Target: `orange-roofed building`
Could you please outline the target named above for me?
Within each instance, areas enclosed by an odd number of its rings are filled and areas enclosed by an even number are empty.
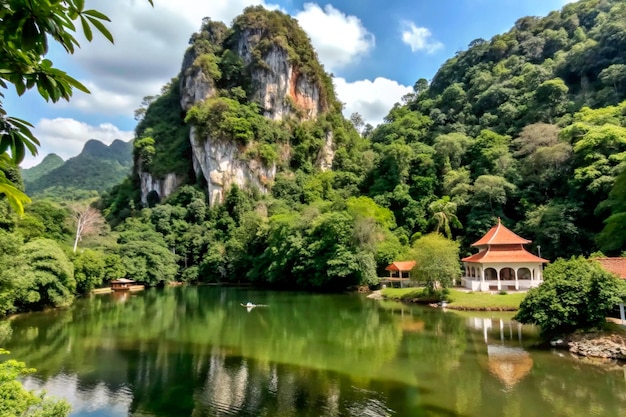
[[[404,283],[409,283],[411,279],[410,275],[410,271],[415,267],[416,263],[415,261],[397,261],[392,263],[385,268],[386,271],[389,271],[390,277],[384,281],[388,281],[392,286],[394,282],[399,282],[402,288]],[[403,274],[406,273],[406,276]]]
[[[538,286],[543,280],[543,265],[549,261],[527,251],[523,246],[532,242],[519,236],[504,226],[498,218],[498,223],[494,226],[480,239],[471,246],[478,248],[480,252],[462,259],[464,270],[464,276],[462,280],[462,285],[474,291],[505,290],[525,290]]]
[[[593,260],[599,262],[604,269],[608,271],[613,273],[622,279],[626,279],[626,257],[606,257],[602,258],[593,258]]]

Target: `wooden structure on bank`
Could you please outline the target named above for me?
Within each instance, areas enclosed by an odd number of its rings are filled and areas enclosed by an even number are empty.
[[[135,281],[125,278],[119,278],[121,279],[113,280],[111,282],[111,289],[114,291],[126,291],[130,290],[131,285],[135,283]]]
[[[119,278],[121,279],[111,281],[111,290],[115,292],[122,291],[136,291],[144,289],[144,285],[138,285],[132,280],[125,278]]]
[[[382,283],[386,282],[393,286],[397,282],[401,288],[406,285],[410,284],[411,280],[410,271],[415,267],[416,263],[415,261],[396,261],[387,266],[385,270],[390,272],[389,278],[380,281]]]
[[[471,245],[479,249],[478,253],[462,259],[464,269],[463,286],[473,291],[506,290],[526,290],[538,286],[543,280],[543,264],[550,262],[527,251],[523,246],[532,242],[519,236],[504,226],[498,217],[498,223],[494,226],[479,240]]]

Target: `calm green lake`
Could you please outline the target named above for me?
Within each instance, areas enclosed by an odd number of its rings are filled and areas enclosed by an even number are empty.
[[[209,287],[181,287],[146,291],[134,294],[97,296],[76,302],[70,309],[20,315],[0,323],[1,345],[39,371],[24,381],[29,388],[44,388],[50,393],[67,398],[72,404],[74,417],[154,416],[158,417],[205,416],[535,416],[626,416],[626,373],[622,364],[596,366],[562,351],[536,350],[536,330],[510,321],[510,315],[463,313],[370,300],[359,294],[325,295]],[[239,305],[248,301],[268,305],[249,310]]]

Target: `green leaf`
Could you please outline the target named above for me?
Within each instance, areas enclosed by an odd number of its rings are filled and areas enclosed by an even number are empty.
[[[112,43],[114,43],[114,39],[112,35],[104,25],[100,21],[95,18],[93,18],[88,16],[87,19],[97,28],[100,33],[104,36]]]
[[[91,16],[100,20],[102,20],[110,22],[110,20],[107,16],[102,13],[97,11],[98,10],[87,10],[82,13],[83,14],[89,16]]]
[[[86,39],[90,42],[93,40],[93,34],[91,29],[85,17],[81,15],[80,17],[81,23]]]

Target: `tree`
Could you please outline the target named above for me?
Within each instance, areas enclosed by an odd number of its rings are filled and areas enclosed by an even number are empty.
[[[20,234],[10,233],[0,230],[0,269],[3,273],[0,273],[0,316],[17,311],[16,304],[26,296],[30,287],[30,279],[25,275],[19,257],[20,249],[23,245],[23,241]]]
[[[77,286],[77,291],[81,294],[89,294],[94,288],[102,283],[106,270],[105,257],[99,252],[88,250],[83,250],[72,259],[74,267],[74,275]]]
[[[109,21],[108,17],[96,10],[84,10],[85,0],[25,1],[3,1],[0,10],[0,40],[0,88],[8,89],[8,84],[12,84],[20,97],[25,91],[35,88],[46,101],[56,102],[62,99],[70,101],[74,88],[89,94],[89,89],[62,70],[54,67],[52,61],[46,58],[51,40],[63,48],[68,54],[72,54],[80,45],[76,38],[78,22],[87,41],[93,41],[93,28],[113,43],[113,37],[103,23]],[[4,159],[9,158],[14,165],[21,163],[27,151],[36,156],[39,143],[30,130],[33,126],[28,121],[8,116],[0,100],[0,158]],[[24,195],[17,189],[8,184],[4,176],[0,176],[0,193],[8,196],[15,210],[21,214],[23,209]],[[0,99],[4,95],[0,90]]]
[[[443,288],[447,288],[460,276],[461,272],[459,261],[459,243],[445,238],[437,233],[432,233],[424,236],[415,241],[412,248],[412,258],[417,262],[411,273],[413,278],[424,284],[431,293]]]
[[[436,222],[436,228],[435,232],[438,234],[441,228],[445,235],[450,240],[452,236],[451,230],[451,226],[458,228],[462,227],[456,215],[457,204],[451,201],[449,196],[445,196],[437,201],[432,202],[429,206],[430,211],[434,214],[432,219]]]
[[[597,237],[598,243],[602,251],[608,254],[617,253],[626,249],[626,169],[617,177],[607,200],[600,205],[611,210],[611,214],[604,222],[604,228]]]
[[[519,311],[514,318],[522,323],[536,324],[540,326],[542,335],[546,337],[553,337],[570,333],[578,329],[586,329],[604,326],[606,316],[626,295],[626,284],[610,272],[606,271],[597,263],[581,257],[573,258],[568,260],[560,259],[546,267],[544,274],[544,282],[538,287],[530,290],[520,305]]]
[[[350,117],[350,121],[359,134],[361,134],[365,124],[363,117],[357,112],[353,112]]]
[[[482,175],[477,178],[474,184],[474,197],[476,203],[488,201],[490,210],[494,215],[494,204],[499,205],[504,205],[507,200],[507,194],[511,193],[515,188],[515,186],[507,181],[504,177],[489,175]]]
[[[35,370],[31,368],[27,368],[25,363],[11,359],[0,363],[0,399],[0,416],[43,417],[65,417],[69,415],[70,409],[70,405],[64,400],[56,400],[38,393],[25,389],[19,380],[25,376],[34,372]],[[0,354],[7,354],[10,352],[0,349]]]
[[[567,96],[569,89],[562,79],[558,78],[548,80],[539,85],[539,86],[535,92],[535,97],[538,107],[541,111],[545,111],[548,115],[548,122],[552,123],[554,117],[561,114],[565,111],[565,106],[567,102]]]
[[[82,237],[100,231],[104,223],[104,219],[98,210],[91,206],[80,206],[76,205],[71,208],[73,214],[73,218],[76,223],[76,230],[73,248],[73,252],[76,253],[77,247],[79,240],[82,240]]]
[[[599,77],[602,82],[606,85],[612,87],[614,92],[617,97],[619,97],[620,85],[623,80],[624,76],[626,72],[626,64],[613,64],[604,69],[599,73]]]
[[[176,263],[174,254],[164,246],[151,241],[131,241],[119,246],[119,255],[127,273],[127,277],[136,281],[144,282],[150,286],[154,286],[174,280],[178,269]]]
[[[22,246],[22,253],[20,257],[20,262],[26,265],[25,273],[31,280],[26,302],[40,306],[51,306],[60,307],[70,305],[73,300],[73,296],[76,289],[73,266],[61,248],[55,241],[48,239],[36,239]]]

